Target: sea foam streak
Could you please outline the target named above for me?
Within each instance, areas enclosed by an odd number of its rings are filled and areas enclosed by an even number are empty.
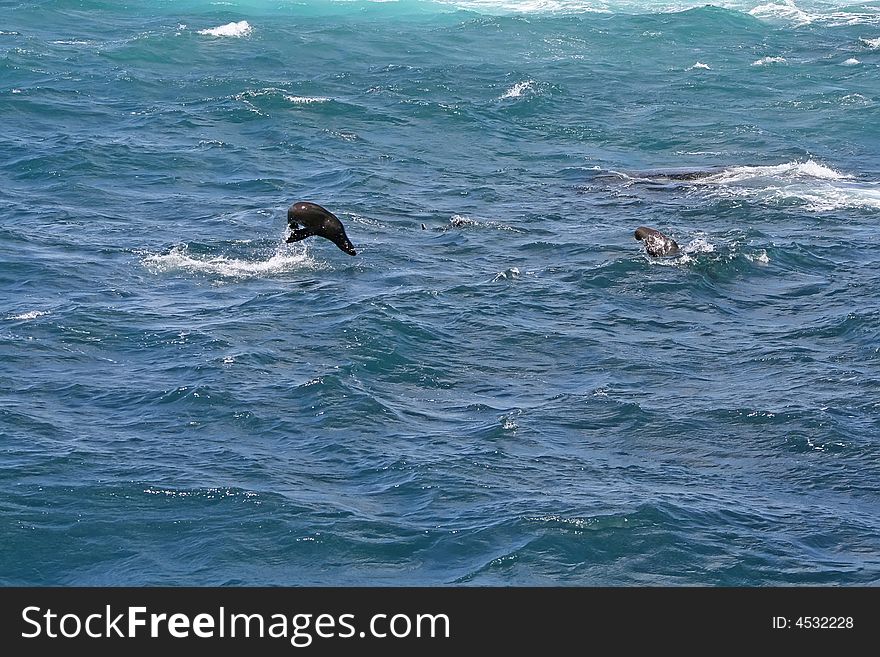
[[[244,21],[234,22],[208,29],[199,30],[197,34],[217,37],[243,37],[248,35],[252,32],[252,28],[248,21]]]
[[[7,317],[6,319],[16,321],[29,321],[50,314],[50,311],[32,311],[24,313]]]
[[[284,98],[288,101],[294,104],[305,104],[322,103],[329,102],[331,99],[327,97],[308,97],[302,96],[284,95]]]
[[[195,256],[188,253],[187,246],[174,246],[168,254],[155,254],[147,256],[142,261],[145,267],[154,273],[164,273],[178,271],[217,275],[230,278],[259,278],[299,270],[317,268],[321,265],[304,252],[290,252],[280,249],[266,260],[248,260],[231,258],[224,256]]]

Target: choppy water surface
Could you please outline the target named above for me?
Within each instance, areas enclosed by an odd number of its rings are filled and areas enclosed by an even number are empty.
[[[453,2],[54,2],[0,4],[0,584],[69,584],[866,585],[880,582],[880,302],[876,229],[880,211],[880,3],[839,3]],[[294,200],[318,201],[340,217],[360,254],[353,258],[321,239],[286,245],[286,208]],[[684,248],[676,258],[649,259],[632,233],[640,224],[664,230]]]

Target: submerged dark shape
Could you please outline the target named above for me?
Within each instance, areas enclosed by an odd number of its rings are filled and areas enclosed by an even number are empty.
[[[668,256],[677,254],[680,250],[678,245],[673,239],[666,236],[658,230],[642,226],[636,229],[634,235],[635,239],[639,240],[644,242],[646,251],[650,256]]]
[[[308,202],[297,202],[290,206],[288,213],[288,224],[292,232],[286,242],[296,242],[312,236],[323,237],[333,242],[342,250],[352,256],[356,255],[356,251],[346,234],[343,224],[336,216],[324,208],[314,203]]]
[[[724,172],[724,167],[716,166],[700,169],[678,168],[653,169],[628,172],[628,176],[633,179],[660,183],[669,181],[673,182],[682,181],[691,181],[706,178]]]

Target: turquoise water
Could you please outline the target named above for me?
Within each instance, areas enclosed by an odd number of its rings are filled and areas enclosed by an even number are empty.
[[[0,583],[7,585],[877,585],[880,579],[880,296],[877,287],[880,204],[880,3],[497,2],[56,2],[0,2]],[[314,200],[340,216],[359,255],[352,258],[319,238],[286,245],[286,207],[295,200]],[[632,233],[641,224],[664,230],[684,248],[675,258],[650,259]]]

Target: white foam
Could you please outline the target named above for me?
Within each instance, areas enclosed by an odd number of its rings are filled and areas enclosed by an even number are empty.
[[[713,244],[703,237],[698,237],[682,248],[682,252],[686,254],[711,253],[715,252],[716,248],[714,244]]]
[[[466,216],[455,214],[450,220],[450,224],[449,228],[472,227],[486,227],[501,230],[515,232],[523,232],[522,230],[499,222],[493,221],[483,222],[472,219]]]
[[[807,25],[811,23],[815,20],[816,16],[808,13],[797,7],[793,0],[783,0],[783,2],[770,3],[758,6],[752,9],[748,13],[752,16],[763,19],[771,19],[782,20],[793,23],[795,26]]]
[[[516,267],[512,267],[499,273],[494,277],[492,282],[497,282],[503,280],[511,279],[515,279],[520,277],[520,270]]]
[[[282,247],[266,260],[250,260],[231,258],[224,256],[194,256],[189,254],[186,245],[173,247],[168,254],[155,254],[145,257],[142,262],[147,269],[154,273],[165,273],[177,271],[217,275],[230,278],[261,278],[299,270],[320,268],[321,264],[310,257],[306,251],[294,252]]]
[[[860,41],[866,45],[870,48],[875,49],[880,49],[880,37],[872,39],[861,38]]]
[[[696,63],[686,69],[687,70],[711,70],[711,67],[707,64],[697,61]]]
[[[880,183],[857,181],[851,176],[843,174],[812,160],[804,162],[791,162],[779,165],[743,167],[734,167],[717,174],[693,181],[694,188],[707,190],[711,195],[726,198],[754,198],[762,202],[777,203],[789,203],[793,201],[811,211],[828,211],[843,208],[880,209]]]
[[[785,179],[812,178],[823,180],[844,180],[852,177],[843,174],[810,159],[804,162],[794,161],[778,165],[733,167],[716,174],[694,181],[696,183],[723,183],[727,184],[763,178],[781,178]]]
[[[848,94],[840,98],[840,102],[842,105],[846,105],[867,106],[872,104],[872,101],[864,95],[857,93]]]
[[[841,63],[843,64],[841,65],[848,66],[852,66],[857,65],[861,63],[858,59],[852,58],[850,58]]]
[[[796,27],[806,26],[815,23],[837,26],[845,26],[863,24],[880,24],[880,13],[876,13],[876,8],[868,6],[861,7],[867,11],[827,11],[827,9],[836,9],[841,7],[826,7],[824,12],[822,4],[811,2],[809,9],[802,9],[792,0],[783,0],[759,5],[750,10],[749,14],[757,18],[774,22],[779,21],[789,23]]]
[[[518,98],[522,96],[526,92],[534,89],[535,81],[531,80],[518,82],[509,89],[500,97],[501,99]]]
[[[766,66],[770,64],[777,63],[786,63],[786,58],[779,56],[766,56],[753,62],[750,66]]]
[[[693,239],[687,244],[681,247],[678,253],[669,257],[650,257],[645,253],[645,257],[650,264],[654,266],[681,267],[689,265],[697,260],[697,256],[701,254],[715,253],[717,247],[705,237],[700,236]]]
[[[284,98],[288,101],[294,104],[305,104],[320,103],[329,102],[331,99],[327,97],[307,97],[288,95],[284,95]]]
[[[234,22],[223,25],[217,27],[199,30],[197,34],[217,37],[241,37],[248,36],[252,31],[251,25],[245,20],[237,22]]]
[[[828,186],[824,188],[817,188],[800,190],[794,189],[787,189],[777,190],[777,195],[781,198],[787,198],[793,196],[805,202],[807,209],[818,212],[835,210],[845,208],[880,209],[880,185],[874,182],[872,187],[863,184],[853,183],[840,186]]]
[[[42,316],[48,315],[51,313],[48,311],[30,311],[19,315],[9,316],[6,318],[7,320],[20,321],[27,321],[31,320],[36,319]]]
[[[439,0],[439,2],[464,9],[504,14],[511,13],[612,13],[602,0]]]
[[[756,262],[762,264],[769,264],[769,257],[767,254],[766,250],[762,250],[759,254],[745,254],[746,259],[752,262]]]

